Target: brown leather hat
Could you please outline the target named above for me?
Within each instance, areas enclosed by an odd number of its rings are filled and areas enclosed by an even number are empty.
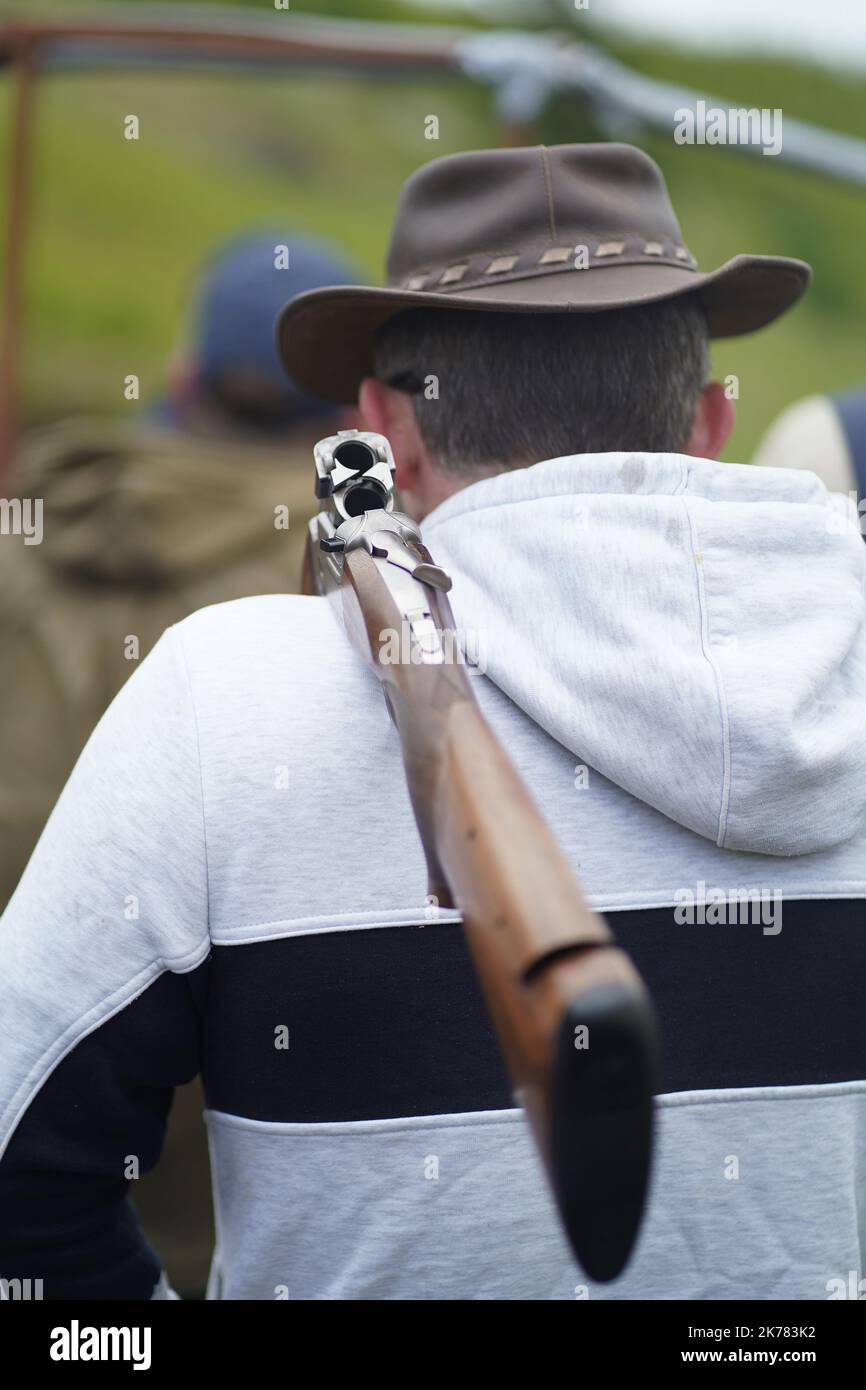
[[[353,401],[362,378],[372,372],[372,334],[379,325],[404,310],[421,307],[516,312],[595,312],[698,293],[705,307],[713,338],[750,332],[771,322],[802,297],[812,274],[806,262],[782,257],[739,254],[714,271],[701,272],[684,244],[660,169],[644,152],[630,145],[603,143],[482,150],[443,157],[422,166],[405,183],[399,199],[387,264],[388,287],[335,286],[304,292],[287,303],[278,320],[277,342],[289,375],[311,392],[336,403]]]

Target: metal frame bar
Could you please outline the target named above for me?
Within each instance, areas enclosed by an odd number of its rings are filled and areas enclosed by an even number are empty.
[[[301,65],[329,70],[403,74],[461,72],[456,46],[466,31],[313,19],[292,14],[282,18],[244,16],[221,8],[179,11],[173,6],[148,6],[134,12],[107,10],[91,17],[11,19],[0,24],[0,67],[10,66],[16,78],[16,90],[9,151],[7,228],[0,341],[0,488],[11,471],[18,431],[20,355],[23,321],[23,287],[36,75],[65,68],[118,66],[143,59],[181,66],[192,58],[200,62],[289,67]]]

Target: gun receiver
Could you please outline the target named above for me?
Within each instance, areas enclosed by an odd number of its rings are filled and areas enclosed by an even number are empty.
[[[622,1271],[636,1239],[645,1202],[652,1146],[652,1097],[658,1058],[658,1028],[649,996],[629,959],[616,945],[604,920],[586,905],[570,867],[502,747],[480,712],[465,666],[453,657],[454,622],[447,596],[452,580],[433,561],[413,520],[394,510],[394,465],[388,441],[380,434],[346,431],[320,441],[314,452],[319,512],[310,523],[305,571],[305,591],[327,595],[337,606],[347,634],[379,679],[400,738],[407,782],[428,866],[429,891],[442,906],[456,907],[519,1104],[527,1113],[573,1251],[590,1277],[609,1281]],[[400,661],[393,660],[394,633],[399,634]]]

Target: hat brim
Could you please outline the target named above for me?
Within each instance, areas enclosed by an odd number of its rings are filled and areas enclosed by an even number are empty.
[[[326,287],[301,293],[286,304],[277,321],[277,347],[287,371],[303,388],[327,401],[353,403],[363,378],[373,373],[372,337],[377,328],[402,311],[419,308],[519,313],[599,312],[693,295],[700,297],[707,314],[711,338],[721,338],[748,333],[768,325],[796,303],[807,289],[812,274],[808,264],[793,258],[738,255],[713,272],[701,273],[684,266],[635,264],[566,271],[443,293],[357,286]]]

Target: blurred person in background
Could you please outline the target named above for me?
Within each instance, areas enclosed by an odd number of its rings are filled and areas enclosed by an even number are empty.
[[[322,245],[281,231],[244,236],[219,252],[200,277],[188,343],[169,363],[166,396],[132,420],[69,419],[30,435],[16,469],[17,493],[43,502],[42,543],[11,543],[0,546],[0,680],[5,698],[0,730],[0,911],[8,900],[81,748],[112,698],[168,626],[201,607],[226,600],[298,589],[307,516],[316,506],[311,481],[311,448],[318,437],[356,423],[355,414],[315,400],[287,378],[274,346],[274,320],[289,296],[351,279],[352,269]],[[192,1297],[203,1289],[213,1242],[207,1155],[198,1082],[177,1092],[161,1169],[135,1186],[143,1227],[165,1256],[177,1288]]]
[[[316,506],[310,479],[312,444],[324,434],[355,423],[354,415],[313,399],[287,379],[274,347],[274,320],[288,296],[346,281],[354,272],[328,249],[283,231],[245,236],[220,251],[201,276],[189,344],[169,362],[166,397],[131,421],[76,418],[39,430],[26,441],[15,471],[18,494],[43,501],[43,539],[40,545],[4,545],[0,551],[0,674],[5,696],[0,737],[0,911],[11,895],[49,813],[85,741],[108,703],[165,628],[202,606],[261,593],[293,591],[298,588],[306,518]]]
[[[856,493],[859,502],[866,498],[866,386],[838,394],[810,396],[796,402],[781,413],[763,436],[752,459],[754,466],[805,469],[816,473],[831,492],[847,494]]]

